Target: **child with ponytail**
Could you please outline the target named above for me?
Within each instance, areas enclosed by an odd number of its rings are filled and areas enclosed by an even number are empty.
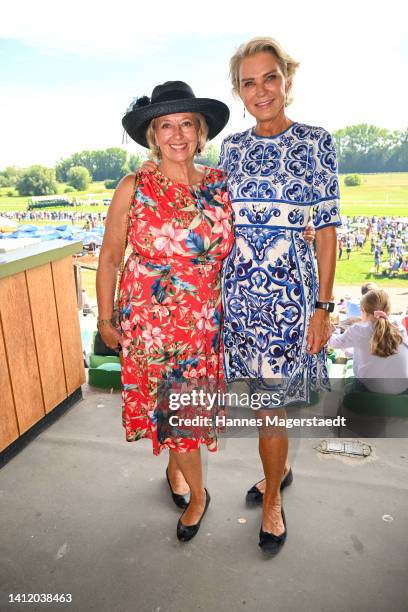
[[[369,391],[392,394],[408,393],[408,339],[406,329],[402,326],[398,326],[390,322],[389,317],[391,306],[389,296],[383,289],[370,290],[362,297],[360,305],[362,314],[362,321],[352,325],[342,334],[333,334],[329,341],[329,346],[342,349],[353,348],[353,368],[355,377]]]

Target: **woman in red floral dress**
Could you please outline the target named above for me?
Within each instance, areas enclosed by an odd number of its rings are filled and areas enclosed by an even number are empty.
[[[133,251],[127,261],[120,288],[120,301],[122,340],[123,421],[128,442],[147,436],[153,440],[153,452],[158,455],[163,448],[175,449],[181,452],[197,449],[200,442],[205,442],[210,450],[216,450],[216,440],[211,432],[202,440],[172,436],[164,440],[159,439],[155,415],[158,385],[164,380],[197,378],[218,379],[222,374],[219,352],[221,316],[220,281],[221,264],[232,246],[231,212],[226,190],[224,173],[211,168],[202,181],[194,187],[172,181],[158,171],[152,173],[142,172],[139,185],[130,209],[129,241]]]
[[[220,333],[222,320],[220,271],[223,259],[228,255],[233,243],[232,217],[224,171],[194,166],[194,155],[201,150],[206,140],[214,137],[228,123],[229,111],[224,104],[215,100],[196,98],[187,84],[175,81],[155,87],[150,101],[146,96],[136,101],[123,119],[124,128],[135,141],[151,148],[161,161],[156,172],[142,172],[124,177],[116,190],[108,215],[104,240],[100,255],[97,282],[99,317],[98,326],[105,344],[122,350],[123,418],[127,442],[146,437],[152,439],[154,454],[169,448],[170,454],[167,476],[174,501],[185,510],[178,524],[177,533],[180,540],[187,541],[196,534],[210,499],[202,478],[200,446],[203,442],[211,452],[217,449],[217,440],[213,428],[203,428],[198,436],[170,434],[158,426],[158,390],[162,383],[205,379],[217,383],[222,377],[222,358],[220,354]],[[132,250],[125,267],[120,286],[120,333],[112,324],[115,275],[120,259],[126,226],[128,243]],[[182,493],[190,489],[190,500],[188,504]]]

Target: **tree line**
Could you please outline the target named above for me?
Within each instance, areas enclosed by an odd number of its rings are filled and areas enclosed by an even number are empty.
[[[22,169],[10,166],[0,173],[0,187],[12,187],[22,196],[52,195],[59,192],[58,183],[66,184],[64,192],[67,193],[86,190],[92,181],[105,181],[107,188],[115,187],[118,181],[128,173],[136,170],[145,159],[140,155],[129,155],[121,148],[110,148],[105,150],[85,151],[80,152],[59,161],[54,168],[49,168],[39,165],[34,165],[28,168]]]
[[[53,169],[38,165],[23,169],[12,166],[0,172],[0,187],[10,188],[9,195],[48,195],[59,193],[58,183],[65,183],[64,193],[86,190],[91,181],[104,181],[106,188],[114,188],[122,177],[138,168],[145,159],[143,155],[128,155],[122,148],[110,148],[105,150],[83,151],[60,160]],[[333,135],[338,155],[340,173],[401,172],[408,171],[408,131],[391,131],[368,124],[359,124],[335,131]],[[219,152],[214,144],[209,144],[196,162],[212,166],[217,165]]]
[[[333,133],[339,162],[339,169],[341,173],[367,173],[390,172],[408,172],[408,129],[404,131],[391,131],[368,124],[359,124],[338,130]]]

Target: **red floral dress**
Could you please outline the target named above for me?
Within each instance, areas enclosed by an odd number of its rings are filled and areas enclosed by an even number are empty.
[[[202,442],[212,451],[217,449],[215,432],[211,428],[199,438],[170,436],[166,438],[158,435],[157,416],[157,386],[164,380],[171,381],[172,375],[180,380],[192,378],[222,379],[221,332],[222,317],[220,273],[223,259],[228,255],[233,243],[232,213],[227,191],[225,172],[217,169],[206,169],[206,174],[202,182],[194,186],[174,182],[159,172],[141,172],[139,184],[129,211],[129,241],[132,251],[126,263],[120,286],[120,325],[124,339],[122,357],[122,413],[127,442],[146,437],[152,439],[154,454],[159,454],[164,447],[183,452],[196,449]]]

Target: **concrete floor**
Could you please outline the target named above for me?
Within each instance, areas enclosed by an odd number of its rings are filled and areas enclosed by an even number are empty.
[[[213,499],[198,535],[191,543],[179,544],[175,534],[179,511],[172,503],[164,477],[166,454],[154,458],[149,440],[126,444],[121,424],[119,395],[84,389],[85,397],[14,457],[0,470],[0,545],[0,610],[41,610],[169,612],[193,611],[230,612],[237,610],[251,611],[400,612],[408,610],[408,444],[406,439],[372,439],[374,453],[369,459],[354,459],[320,455],[315,449],[318,439],[291,440],[291,457],[295,483],[284,492],[284,504],[288,525],[288,541],[276,559],[265,559],[257,545],[261,514],[259,508],[248,509],[243,501],[246,488],[261,477],[255,438],[223,440],[221,451],[207,456],[207,484]],[[8,604],[8,593],[72,593],[72,604]]]

